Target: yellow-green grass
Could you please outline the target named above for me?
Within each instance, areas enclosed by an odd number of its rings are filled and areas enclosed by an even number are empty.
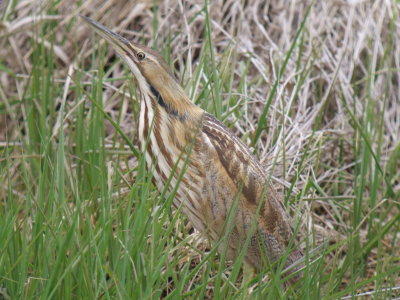
[[[400,165],[399,30],[399,4],[395,1],[369,1],[351,4],[316,2],[305,4],[282,0],[267,4],[255,1],[170,2],[81,2],[51,0],[47,1],[6,1],[0,21],[0,299],[210,299],[246,299],[251,287],[253,299],[297,298],[302,299],[337,299],[356,296],[386,299],[400,297],[400,211]],[[158,194],[135,143],[135,127],[139,106],[131,74],[112,50],[79,19],[79,13],[90,16],[128,38],[150,45],[162,53],[194,102],[215,115],[252,148],[285,195],[285,204],[293,217],[293,225],[307,255],[302,288],[283,290],[282,263],[272,273],[267,270],[243,286],[241,282],[241,260],[230,262],[194,230],[180,211],[172,208],[172,195]]]

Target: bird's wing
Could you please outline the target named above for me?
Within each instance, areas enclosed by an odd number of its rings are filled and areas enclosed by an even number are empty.
[[[237,187],[241,194],[242,203],[239,204],[252,218],[258,213],[258,227],[263,233],[273,235],[279,242],[282,246],[287,245],[291,238],[292,232],[288,216],[282,202],[282,198],[268,181],[265,173],[261,165],[253,155],[248,147],[225,126],[213,116],[206,113],[204,117],[202,130],[216,151],[219,161],[233,183],[233,186]],[[242,224],[246,226],[250,224]]]

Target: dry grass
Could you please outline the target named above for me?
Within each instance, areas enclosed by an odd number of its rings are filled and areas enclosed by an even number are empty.
[[[354,284],[354,293],[385,287],[400,285],[397,275],[375,279],[384,268],[382,264],[392,265],[388,272],[400,271],[399,213],[400,175],[400,39],[399,4],[395,1],[298,1],[294,0],[258,1],[216,0],[209,4],[209,17],[205,11],[203,1],[165,1],[155,6],[153,1],[47,1],[28,0],[5,3],[0,27],[0,158],[1,170],[9,169],[1,175],[0,202],[4,211],[11,192],[20,206],[27,200],[26,189],[40,189],[36,186],[27,187],[25,175],[33,180],[39,175],[27,167],[21,167],[28,160],[43,155],[27,145],[46,143],[55,148],[61,139],[71,150],[76,146],[75,131],[79,107],[84,106],[87,113],[92,105],[74,84],[76,80],[89,91],[96,90],[97,68],[104,63],[103,89],[97,88],[97,98],[101,93],[104,110],[120,127],[129,138],[134,139],[137,109],[132,84],[127,81],[127,70],[111,49],[102,47],[103,43],[77,16],[86,15],[130,39],[147,44],[161,51],[194,101],[216,115],[254,149],[266,168],[273,170],[274,180],[284,185],[294,215],[301,211],[300,235],[314,247],[325,241],[333,247],[323,257],[322,273],[327,274],[348,263],[358,250],[363,253],[357,264],[362,271],[347,270],[339,276],[336,291],[344,290],[348,294],[345,287]],[[130,182],[136,173],[128,171],[138,163],[111,124],[106,121],[103,132],[110,159],[118,154],[125,157],[114,171]],[[196,248],[177,248],[170,256],[180,256],[178,265],[184,267],[189,261],[195,266],[204,256],[207,245],[188,229],[182,239],[197,244]],[[55,88],[48,90],[49,108],[41,106],[44,89],[34,92],[36,71],[48,72],[40,78],[50,77]],[[31,132],[36,125],[27,123],[33,110],[46,128],[48,140],[40,142],[41,131]],[[197,281],[203,280],[201,271],[184,289],[189,292]],[[45,66],[39,57],[50,53],[54,60]],[[121,179],[116,192],[128,192],[128,185]],[[74,171],[74,151],[66,152]],[[213,296],[212,279],[204,295]],[[7,284],[0,271],[0,287]],[[358,289],[356,283],[372,278]],[[60,125],[64,128],[62,140],[59,131]],[[176,236],[183,225],[176,225]],[[385,225],[394,222],[385,232]],[[24,216],[22,223],[30,219]]]

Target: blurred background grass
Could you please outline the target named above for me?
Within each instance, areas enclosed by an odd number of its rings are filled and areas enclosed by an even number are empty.
[[[272,298],[335,299],[359,296],[380,299],[400,298],[399,196],[400,192],[400,60],[399,1],[229,1],[107,1],[23,0],[2,2],[0,31],[0,299],[115,299],[246,298],[248,294],[240,286],[239,263],[225,263],[179,212],[171,209],[171,198],[162,197],[156,192],[144,167],[142,156],[134,149],[138,103],[130,73],[113,51],[79,19],[78,14],[87,15],[122,35],[160,51],[194,102],[220,119],[248,144],[273,176],[273,181],[286,193],[285,203],[299,226],[302,247],[308,249],[323,245],[313,265],[307,265],[302,290],[295,292],[282,290],[279,278],[263,274],[253,282],[253,298]]]

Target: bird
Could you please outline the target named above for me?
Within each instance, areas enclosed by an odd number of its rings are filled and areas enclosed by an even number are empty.
[[[175,207],[181,209],[192,225],[214,244],[218,243],[225,236],[224,243],[220,243],[219,249],[224,248],[228,259],[233,260],[237,259],[241,251],[244,251],[244,265],[252,272],[261,272],[286,256],[285,267],[289,267],[304,256],[297,242],[291,225],[292,221],[283,204],[283,196],[273,185],[270,178],[261,164],[252,153],[249,147],[213,115],[203,110],[192,102],[160,54],[150,48],[128,40],[95,21],[85,16],[81,16],[87,24],[113,47],[132,72],[137,87],[140,109],[137,124],[137,137],[138,145],[145,158],[147,168],[153,172],[153,181],[160,193],[167,187],[169,193],[175,192],[173,203]],[[298,266],[291,269],[290,285],[298,283],[301,273]]]

